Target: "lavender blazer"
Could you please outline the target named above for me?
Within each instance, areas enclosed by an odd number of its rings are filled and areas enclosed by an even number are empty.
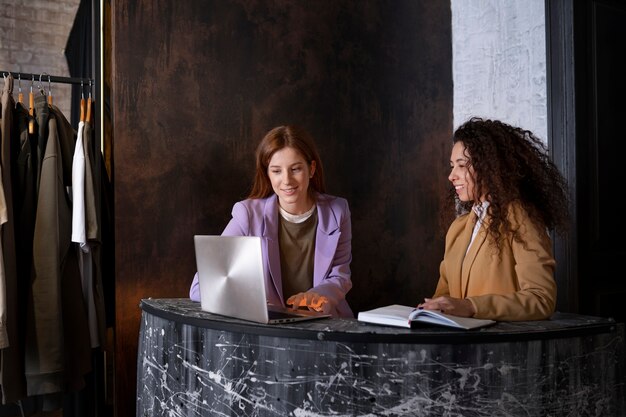
[[[352,287],[350,264],[352,259],[351,250],[351,222],[348,204],[345,199],[325,194],[316,194],[318,222],[316,235],[313,286],[316,292],[328,298],[334,307],[330,313],[335,317],[355,317],[345,298],[346,294]],[[279,217],[277,196],[273,195],[264,199],[248,199],[235,203],[232,210],[232,218],[222,233],[225,236],[262,236],[262,248],[266,282],[266,295],[270,304],[284,305],[285,296],[282,291],[282,283],[278,233]],[[197,272],[190,287],[190,298],[195,301],[201,300]]]

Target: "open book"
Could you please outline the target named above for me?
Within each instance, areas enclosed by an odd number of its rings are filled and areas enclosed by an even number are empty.
[[[488,326],[497,323],[493,320],[459,317],[446,314],[432,310],[425,310],[403,305],[394,304],[358,313],[358,321],[377,324],[410,328],[413,322],[427,323],[437,325],[458,328],[467,330],[477,328]]]

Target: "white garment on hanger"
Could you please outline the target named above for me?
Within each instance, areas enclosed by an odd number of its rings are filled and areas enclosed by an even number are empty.
[[[86,168],[85,159],[85,152],[83,144],[83,138],[84,122],[80,121],[78,127],[78,135],[75,148],[72,167],[72,241],[79,244],[79,248],[77,252],[81,277],[83,296],[87,309],[91,346],[93,348],[100,346],[97,317],[93,291],[93,279],[92,256],[89,244],[86,237],[85,204],[85,172]]]

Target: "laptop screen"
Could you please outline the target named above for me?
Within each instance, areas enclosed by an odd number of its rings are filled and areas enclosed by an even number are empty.
[[[194,235],[194,242],[199,282],[202,310],[212,313],[267,324],[274,324],[330,317],[329,314],[304,310],[297,310],[285,309],[280,306],[271,306],[272,313],[280,312],[280,318],[270,319],[268,309],[266,293],[262,252],[262,241],[260,237],[244,236]]]
[[[201,308],[206,311],[217,314],[263,323],[267,323],[268,317],[261,243],[261,237],[239,236],[195,235],[194,241],[201,299]]]

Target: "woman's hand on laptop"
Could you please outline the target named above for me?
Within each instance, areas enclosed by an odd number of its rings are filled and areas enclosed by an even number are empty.
[[[328,298],[317,293],[313,291],[308,291],[296,294],[288,298],[286,302],[289,306],[290,304],[293,309],[297,309],[301,307],[305,307],[313,311],[317,311],[325,313],[330,313],[331,309],[331,306]]]

